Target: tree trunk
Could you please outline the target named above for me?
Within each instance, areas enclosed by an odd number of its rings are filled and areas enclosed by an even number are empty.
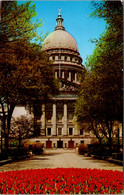
[[[109,121],[107,119],[106,123],[108,131],[109,136],[108,141],[109,139],[109,155],[113,154],[112,153],[112,141],[111,137],[112,129],[112,123],[111,121],[109,125]]]
[[[3,132],[1,130],[1,154],[3,150],[3,145],[2,141],[3,137]]]
[[[112,155],[112,140],[111,136],[112,130],[112,122],[110,122],[109,135],[109,147],[110,155]]]
[[[5,131],[5,148],[7,152],[8,150],[8,143],[10,128],[12,115],[15,107],[15,105],[10,105],[10,110],[8,107],[7,120],[7,127]]]
[[[120,146],[119,133],[119,127],[118,129],[118,153],[120,150]]]
[[[33,135],[35,138],[36,134],[36,117],[34,112],[34,131]]]
[[[103,148],[102,141],[102,137],[100,137],[100,136],[97,129],[97,125],[95,123],[95,128],[92,122],[91,124],[94,134],[99,141],[99,147],[101,148],[98,148],[99,152],[99,155],[102,156]]]
[[[8,130],[6,128],[5,133],[5,150],[8,154]]]
[[[8,109],[7,125],[8,133],[9,135],[11,122],[12,115],[15,107],[16,106],[12,104],[11,106],[10,104],[10,109]]]
[[[21,145],[22,137],[20,128],[19,131],[19,151],[21,147]]]
[[[5,133],[6,125],[6,118],[4,106],[4,102],[3,104],[0,100],[0,103],[2,108],[2,112],[3,116],[1,116],[2,128]]]
[[[4,104],[0,99],[1,108],[2,108],[1,122],[1,136],[4,135],[5,141],[5,150],[7,145],[6,140],[6,116]],[[1,152],[2,150],[2,146],[3,148],[2,141],[2,136],[1,139]],[[2,132],[3,130],[3,134]]]

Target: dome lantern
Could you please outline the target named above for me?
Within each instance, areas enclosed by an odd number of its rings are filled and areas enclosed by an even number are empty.
[[[57,24],[55,28],[55,30],[65,30],[65,28],[63,26],[63,18],[61,16],[61,9],[59,7],[59,11],[58,18],[56,20]]]

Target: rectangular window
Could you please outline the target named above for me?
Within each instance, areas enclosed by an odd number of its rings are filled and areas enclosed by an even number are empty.
[[[73,128],[69,128],[69,135],[73,135]]]
[[[58,135],[62,135],[62,128],[58,128]]]
[[[80,135],[83,135],[83,130],[80,130]]]
[[[48,128],[47,131],[47,135],[51,135],[51,128]]]

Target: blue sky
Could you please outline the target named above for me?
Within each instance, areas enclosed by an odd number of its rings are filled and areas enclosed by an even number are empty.
[[[96,38],[98,39],[101,33],[103,33],[105,29],[105,21],[102,19],[90,17],[90,13],[94,10],[91,4],[91,1],[85,1],[81,0],[83,1],[34,1],[32,2],[36,4],[36,9],[35,9],[38,14],[39,15],[35,18],[41,18],[44,22],[44,26],[43,26],[37,30],[39,34],[42,30],[44,35],[48,30],[49,33],[53,32],[56,25],[56,19],[58,15],[58,9],[61,8],[61,14],[64,20],[63,25],[64,26],[66,31],[70,33],[75,39],[77,43],[79,51],[80,54],[83,60],[83,64],[85,64],[86,58],[88,55],[92,54],[93,50],[94,50],[95,44],[90,41],[92,39]]]

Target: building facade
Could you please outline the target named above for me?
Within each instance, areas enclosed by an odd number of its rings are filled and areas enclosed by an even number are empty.
[[[56,26],[54,31],[46,37],[42,47],[42,52],[45,52],[49,54],[50,58],[53,62],[53,68],[55,73],[55,77],[59,79],[61,87],[60,88],[60,93],[58,96],[50,98],[50,101],[46,104],[42,104],[41,128],[39,140],[41,138],[43,143],[46,148],[73,148],[80,143],[85,142],[89,142],[90,138],[88,139],[89,135],[84,135],[82,130],[78,129],[76,122],[76,118],[74,114],[74,105],[77,98],[77,94],[80,83],[80,73],[84,67],[82,64],[82,59],[79,53],[78,47],[76,42],[72,35],[67,32],[63,26],[63,18],[61,17],[60,8],[59,11],[58,17],[56,20]]]

